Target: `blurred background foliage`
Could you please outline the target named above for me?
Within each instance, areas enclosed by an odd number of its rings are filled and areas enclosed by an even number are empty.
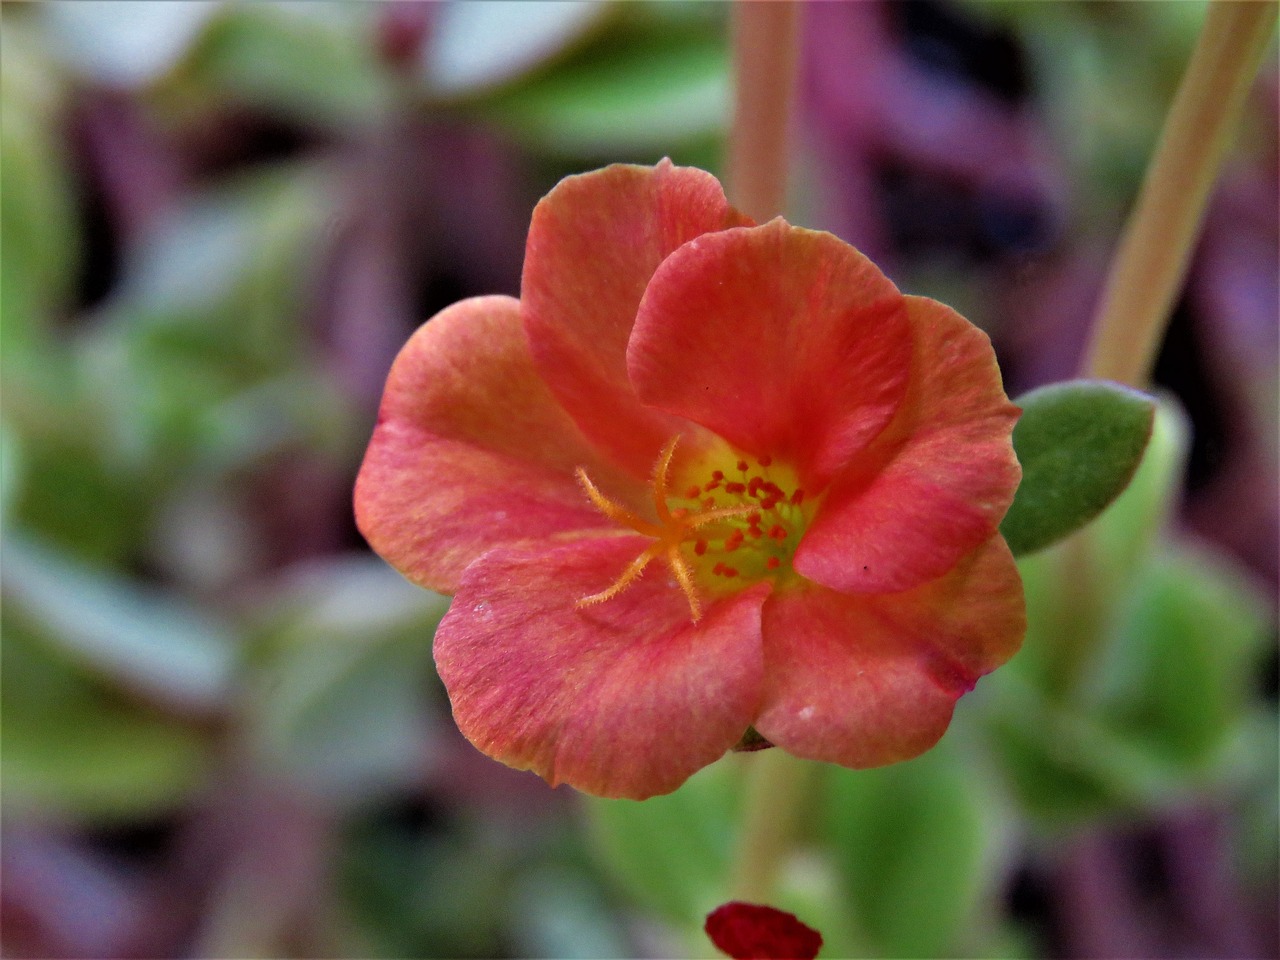
[[[390,359],[417,323],[463,295],[516,292],[530,208],[563,175],[618,160],[719,166],[732,88],[723,3],[5,3],[1,9],[0,504],[2,559],[3,952],[11,956],[707,956],[700,917],[726,898],[744,758],[726,758],[673,795],[643,803],[587,801],[485,760],[458,737],[430,661],[430,636],[448,600],[409,586],[365,549],[350,517],[349,493]],[[827,769],[780,899],[827,936],[826,956],[1259,956],[1276,954],[1277,86],[1272,57],[1217,193],[1156,373],[1164,395],[1155,439],[1132,489],[1083,535],[1022,561],[1032,623],[1023,652],[964,701],[942,746],[913,762],[870,772]],[[950,301],[994,336],[1012,395],[1073,374],[1108,256],[1203,15],[1201,3],[918,3],[813,4],[806,9],[792,220],[836,232],[877,259],[904,290]]]

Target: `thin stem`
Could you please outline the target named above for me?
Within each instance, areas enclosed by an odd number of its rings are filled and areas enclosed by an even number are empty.
[[[799,39],[799,4],[788,0],[738,0],[734,7],[733,35],[736,79],[735,113],[729,147],[728,172],[730,195],[735,205],[758,222],[765,222],[783,211],[786,196],[790,115],[795,86]],[[816,766],[771,749],[745,756],[747,782],[742,827],[731,886],[734,897],[755,902],[769,902],[798,832],[806,801],[814,786]]]
[[[1209,5],[1201,34],[1179,87],[1107,281],[1083,369],[1085,376],[1110,379],[1144,388],[1149,380],[1174,300],[1179,293],[1214,181],[1244,106],[1253,79],[1276,22],[1277,4],[1216,1]]]
[[[743,821],[731,885],[733,898],[756,903],[768,903],[773,896],[790,851],[798,837],[821,768],[817,764],[795,758],[776,749],[769,749],[745,756],[746,776]]]
[[[735,205],[760,224],[782,213],[785,204],[789,147],[789,120],[794,91],[799,42],[799,4],[790,0],[738,0],[734,7],[733,36],[736,84],[734,117],[728,157],[728,181]]]

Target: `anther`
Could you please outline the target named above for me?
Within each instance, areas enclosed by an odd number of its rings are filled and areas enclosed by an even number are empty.
[[[744,460],[739,460],[736,465],[739,472],[745,473],[749,469],[749,464]]]
[[[768,455],[763,455],[758,458],[758,462],[761,467],[766,468],[772,464],[772,458]]]
[[[780,566],[780,561],[778,557],[774,556],[770,556],[766,562],[766,567],[771,570],[776,569]]]

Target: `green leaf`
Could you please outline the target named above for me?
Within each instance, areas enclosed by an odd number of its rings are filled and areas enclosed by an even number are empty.
[[[224,625],[178,597],[150,589],[126,579],[90,569],[57,552],[9,534],[1,560],[6,604],[19,609],[50,641],[87,666],[123,686],[146,693],[159,702],[198,712],[219,709],[228,695],[238,652],[235,635]]]
[[[55,649],[21,610],[12,606],[5,608],[4,641],[0,646],[0,752],[6,813],[29,811],[46,818],[52,814],[100,820],[156,816],[185,801],[198,786],[211,754],[211,738],[194,727],[121,697]]]
[[[898,957],[954,956],[974,920],[980,896],[993,884],[995,860],[991,853],[995,825],[987,818],[990,807],[981,775],[970,769],[947,739],[936,748],[915,760],[878,769],[857,771],[833,767],[828,770],[825,832],[847,886],[855,926],[864,937],[873,956]]]
[[[1024,473],[1014,501],[1000,529],[1016,556],[1044,548],[1092,520],[1123,491],[1140,463],[1152,432],[1156,404],[1151,397],[1118,384],[1079,380],[1050,385],[1030,392],[1016,401],[1025,410],[1013,434],[1014,446]]]
[[[643,801],[589,799],[587,807],[594,839],[604,864],[637,901],[680,924],[701,923],[703,917],[724,899],[725,884],[731,864],[740,789],[739,767],[724,760],[697,773],[675,792]]]
[[[41,49],[40,36],[32,31],[32,24],[6,15],[0,61],[0,160],[4,172],[0,198],[0,232],[4,239],[4,254],[0,261],[0,337],[4,344],[5,376],[22,375],[34,359],[31,353],[50,313],[65,306],[76,278],[79,253],[74,190],[62,131],[55,125],[64,113],[65,85]]]
[[[1079,669],[1085,669],[1114,642],[1132,595],[1158,543],[1183,474],[1187,454],[1189,428],[1184,414],[1170,398],[1159,400],[1151,441],[1131,482],[1111,506],[1084,531],[1045,550],[1018,559],[1027,601],[1028,627],[1022,651],[1009,667],[1043,690],[1059,690],[1077,683]]]
[[[351,801],[411,782],[429,755],[434,729],[429,697],[432,678],[431,638],[448,599],[408,583],[380,560],[362,555],[335,559],[294,574],[274,592],[267,608],[258,612],[258,653],[253,659],[246,703],[249,739],[267,767],[284,771],[332,797]]]
[[[1267,606],[1259,591],[1228,564],[1204,550],[1178,544],[1159,553],[1139,585],[1112,655],[1098,672],[1106,710],[1115,725],[1193,775],[1219,761],[1241,723],[1251,702],[1253,670],[1267,635]]]
[[[1022,812],[1055,827],[1108,813],[1143,811],[1185,800],[1191,788],[1178,769],[1144,743],[1117,731],[1096,714],[1055,702],[1011,670],[1001,670],[990,679],[988,717],[994,737],[993,743]]]
[[[4,422],[0,420],[0,530],[8,517],[11,504],[14,500],[23,481],[22,447],[17,435]]]
[[[563,66],[495,97],[481,108],[482,115],[502,124],[533,146],[560,155],[621,159],[618,154],[647,155],[652,159],[674,152],[673,145],[718,134],[723,128],[730,101],[728,53],[721,36],[694,31],[683,35],[654,32],[606,37]]]
[[[229,97],[249,105],[349,133],[351,127],[362,128],[384,115],[391,95],[388,78],[377,61],[370,26],[370,9],[361,4],[323,3],[227,4],[198,39],[185,60],[173,94],[221,101]]]

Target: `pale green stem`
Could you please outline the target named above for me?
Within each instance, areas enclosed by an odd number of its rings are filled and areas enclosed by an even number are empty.
[[[1179,294],[1209,196],[1277,19],[1277,5],[1270,2],[1219,2],[1210,3],[1198,41],[1168,114],[1165,126],[1110,270],[1083,367],[1084,376],[1114,380],[1142,388],[1147,385],[1175,298]]]
[[[749,902],[769,904],[777,888],[778,882],[799,833],[820,768],[817,764],[793,757],[777,749],[769,749],[746,756],[744,803],[740,838],[730,884],[733,898]]]
[[[1209,4],[1199,38],[1173,101],[1134,208],[1113,261],[1082,370],[1084,376],[1114,380],[1146,389],[1173,305],[1181,289],[1210,194],[1276,22],[1276,3],[1218,2]],[[1062,572],[1073,584],[1073,625],[1064,632],[1056,652],[1053,684],[1056,695],[1069,699],[1076,693],[1106,629],[1108,616],[1105,584],[1099,582],[1093,554],[1099,549],[1088,527],[1063,544]]]
[[[762,223],[782,213],[786,196],[790,114],[794,94],[799,40],[799,4],[785,0],[738,0],[734,7],[733,32],[736,85],[734,118],[729,145],[728,174],[730,197],[736,207]],[[746,778],[743,816],[735,865],[730,883],[733,897],[759,903],[769,903],[798,832],[801,818],[816,778],[817,766],[772,749],[744,756]]]

